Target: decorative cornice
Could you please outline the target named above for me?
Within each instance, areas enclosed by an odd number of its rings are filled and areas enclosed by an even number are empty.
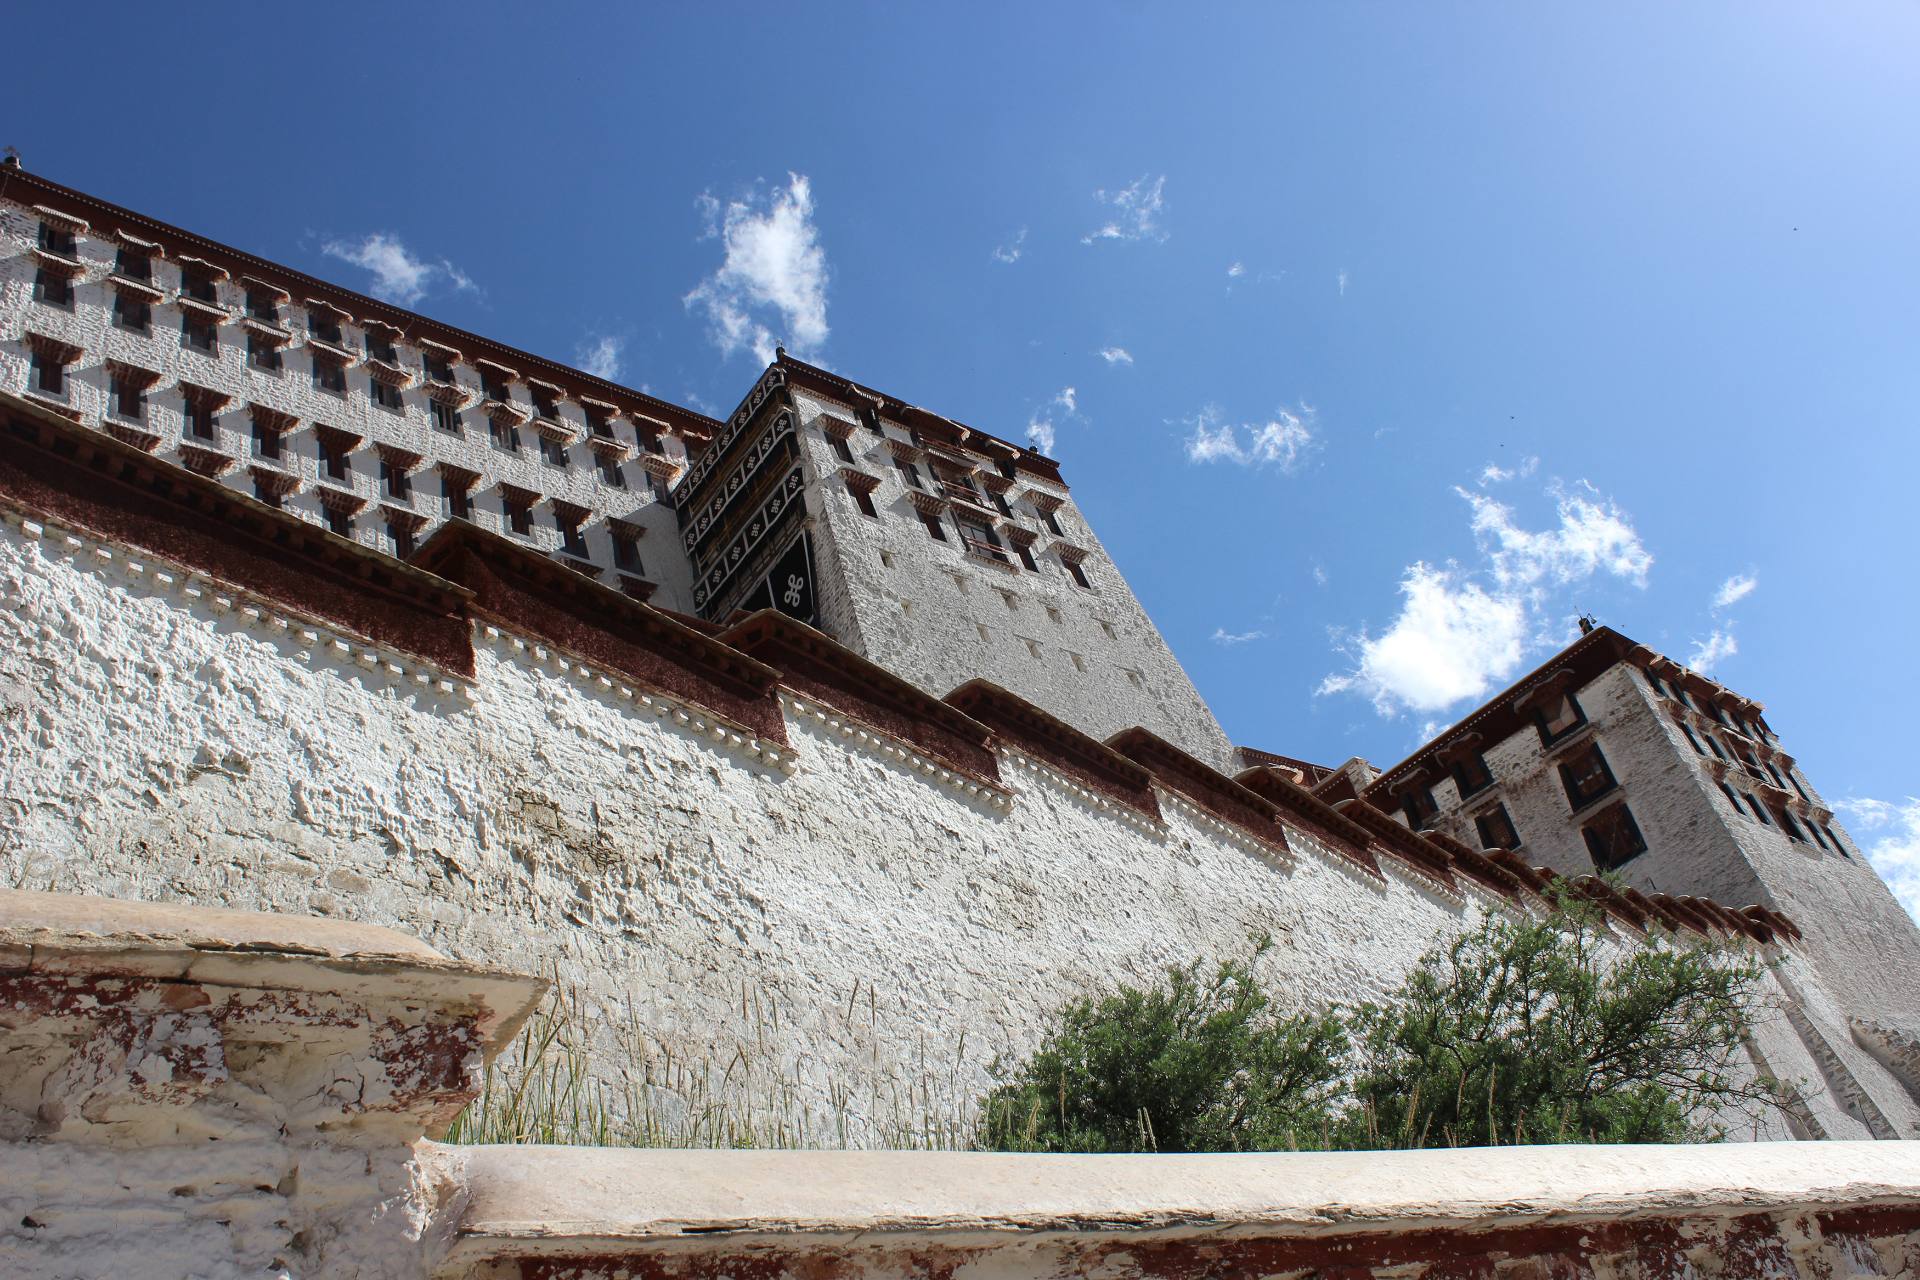
[[[1284,813],[1286,819],[1304,828],[1324,845],[1377,879],[1385,879],[1372,850],[1374,842],[1366,830],[1289,779],[1275,766],[1259,765],[1235,775],[1234,781],[1271,803]]]
[[[1167,789],[1185,796],[1191,803],[1259,840],[1284,851],[1288,848],[1276,805],[1142,727],[1135,726],[1108,737],[1106,746],[1142,767]]]
[[[1162,819],[1150,771],[1097,740],[989,680],[977,679],[958,686],[943,701],[1063,774],[1157,822]]]

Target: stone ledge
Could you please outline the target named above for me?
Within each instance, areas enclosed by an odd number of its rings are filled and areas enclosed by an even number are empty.
[[[674,1244],[726,1250],[805,1235],[809,1246],[837,1241],[884,1245],[872,1235],[938,1237],[941,1245],[1007,1242],[1008,1233],[1122,1237],[1336,1236],[1342,1233],[1508,1227],[1640,1219],[1920,1207],[1920,1147],[1900,1143],[1834,1142],[1695,1146],[1570,1146],[1416,1151],[1205,1155],[1082,1156],[879,1152],[628,1151],[546,1147],[477,1147],[460,1155],[469,1199],[447,1273],[491,1259],[609,1255]]]

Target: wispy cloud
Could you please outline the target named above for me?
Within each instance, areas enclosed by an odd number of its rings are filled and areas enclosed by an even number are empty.
[[[762,361],[772,360],[777,339],[799,356],[812,358],[828,338],[827,301],[828,267],[813,218],[815,205],[808,177],[790,172],[787,185],[724,203],[705,193],[696,202],[707,222],[705,238],[719,238],[726,253],[721,266],[682,299],[688,308],[702,310],[709,320],[712,339],[726,357],[746,348]],[[778,336],[769,326],[769,318],[782,327]]]
[[[1024,243],[1028,234],[1028,228],[1022,226],[1008,241],[994,248],[991,255],[993,260],[1005,264],[1011,264],[1019,261],[1022,256]]]
[[[1339,295],[1344,297],[1347,291],[1350,277],[1346,269],[1342,268],[1337,272],[1336,281]]]
[[[625,342],[623,338],[603,335],[583,343],[576,351],[575,360],[576,366],[591,375],[614,382],[620,377]]]
[[[1317,443],[1311,426],[1312,410],[1303,406],[1299,414],[1282,408],[1264,422],[1237,424],[1227,421],[1218,406],[1208,405],[1183,423],[1188,429],[1185,445],[1186,457],[1193,463],[1227,462],[1243,466],[1273,466],[1285,473],[1295,470]]]
[[[1127,186],[1113,191],[1102,189],[1094,192],[1094,199],[1108,207],[1107,221],[1081,239],[1084,245],[1103,240],[1124,241],[1164,241],[1169,236],[1160,222],[1165,209],[1164,190],[1166,179],[1164,174],[1154,179],[1144,175]]]
[[[1556,524],[1538,531],[1522,528],[1509,506],[1457,486],[1454,492],[1468,503],[1480,559],[1476,565],[1413,563],[1401,575],[1399,614],[1377,636],[1364,629],[1338,642],[1351,661],[1350,670],[1325,677],[1317,689],[1322,695],[1352,691],[1366,697],[1383,717],[1409,712],[1434,713],[1488,693],[1516,673],[1526,656],[1564,641],[1558,604],[1566,589],[1602,576],[1644,587],[1653,561],[1624,512],[1583,482],[1569,489],[1553,483],[1546,490],[1556,503]]]
[[[1077,406],[1077,393],[1075,387],[1067,386],[1036,408],[1030,416],[1026,438],[1041,454],[1052,456],[1056,447],[1058,420],[1081,418]]]
[[[1750,574],[1737,574],[1725,580],[1717,590],[1713,599],[1713,609],[1724,610],[1744,599],[1757,588],[1757,578]]]
[[[1266,638],[1267,632],[1257,629],[1236,633],[1229,633],[1223,628],[1217,627],[1211,637],[1212,641],[1223,646],[1235,646]]]
[[[377,298],[410,307],[443,282],[457,291],[478,291],[474,281],[449,261],[425,259],[410,251],[396,234],[375,232],[357,240],[329,239],[321,247],[325,254],[367,270],[373,277],[367,289]]]
[[[1478,478],[1478,484],[1483,488],[1493,484],[1503,483],[1516,478],[1529,478],[1537,471],[1540,459],[1536,456],[1530,456],[1516,467],[1505,468],[1490,462],[1483,469]]]
[[[1705,674],[1721,661],[1738,653],[1737,641],[1731,629],[1716,628],[1703,640],[1696,640],[1686,664],[1698,673]]]
[[[1246,274],[1246,269],[1243,263],[1236,261],[1230,265],[1226,272],[1228,279],[1236,279]]]
[[[1101,349],[1097,354],[1110,365],[1131,365],[1135,363],[1134,358],[1126,349],[1115,346]]]
[[[1870,837],[1859,841],[1870,862],[1908,913],[1920,923],[1920,798],[1910,796],[1899,803],[1871,799],[1853,798],[1833,801],[1834,808],[1847,815],[1855,833],[1865,833]]]
[[[1323,564],[1315,563],[1312,568],[1311,575],[1317,586],[1325,587],[1329,581],[1329,575]]]

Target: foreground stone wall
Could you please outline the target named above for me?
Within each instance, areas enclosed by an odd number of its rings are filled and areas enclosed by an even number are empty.
[[[603,671],[497,626],[478,627],[472,679],[457,678],[101,541],[16,518],[0,534],[0,876],[22,887],[279,910],[399,927],[466,961],[549,974],[574,996],[591,1072],[629,1109],[659,1108],[669,1128],[696,1102],[763,1110],[753,1140],[815,1146],[963,1142],[993,1055],[1030,1048],[1047,1012],[1077,992],[1201,957],[1245,955],[1259,935],[1275,939],[1263,976],[1300,1006],[1361,999],[1386,991],[1426,947],[1506,900],[1459,876],[1445,884],[1389,858],[1372,874],[1299,821],[1281,820],[1284,842],[1258,839],[1157,783],[1155,820],[1009,745],[997,748],[998,784],[982,785],[869,726],[789,691],[780,695],[784,745],[741,735],[687,705],[622,686]],[[1774,1072],[1814,1083],[1808,1134],[1870,1136],[1789,1026],[1772,1018],[1760,1041]],[[1845,1014],[1790,948],[1773,949],[1831,1039],[1846,1039]],[[1871,1059],[1863,1088],[1901,1133],[1920,1123],[1908,1093]],[[1778,1118],[1740,1136],[1786,1136]]]
[[[1236,1156],[1013,1156],[936,1153],[661,1152],[564,1147],[449,1147],[430,1140],[474,1091],[477,1073],[541,994],[539,981],[451,961],[403,935],[362,925],[0,890],[0,1271],[27,1280],[82,1276],[490,1280],[681,1277],[1099,1276],[1108,1279],[1247,1275],[1819,1278],[1920,1275],[1920,1148],[1900,1143],[1611,1148],[1568,1147]]]

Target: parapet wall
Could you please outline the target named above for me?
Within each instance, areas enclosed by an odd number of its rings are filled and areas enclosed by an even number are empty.
[[[453,962],[391,931],[333,922],[0,890],[0,1265],[9,1277],[327,1277],[339,1280],[629,1280],[633,1277],[1007,1277],[1390,1276],[1402,1280],[1471,1276],[1813,1278],[1920,1275],[1920,1149],[1903,1143],[1598,1148],[1575,1146],[1383,1153],[1091,1157],[444,1146],[431,1140],[541,992],[540,981]]]
[[[814,1146],[964,1143],[993,1055],[1029,1049],[1049,1011],[1079,992],[1203,957],[1238,956],[1270,936],[1263,977],[1304,1007],[1381,995],[1427,947],[1494,909],[1531,907],[1548,884],[1539,871],[1412,835],[1364,806],[1334,811],[1271,774],[1226,778],[1139,729],[1096,742],[1003,691],[973,683],[938,701],[779,614],[758,614],[715,637],[458,523],[403,568],[97,435],[15,411],[0,479],[0,875],[27,887],[271,909],[399,927],[470,963],[553,975],[572,997],[590,1076],[682,1137],[694,1103],[760,1109],[741,1139]],[[1837,1089],[1815,1047],[1850,1044],[1844,1005],[1796,955],[1790,921],[1695,900],[1605,895],[1625,942],[1655,924],[1738,938],[1777,960],[1816,1043],[1783,1018],[1763,1026],[1759,1047],[1776,1074],[1813,1081],[1805,1133],[1866,1137],[1860,1094],[1899,1132],[1913,1133],[1920,1109],[1879,1059],[1855,1053]],[[188,535],[217,522],[224,542]]]

